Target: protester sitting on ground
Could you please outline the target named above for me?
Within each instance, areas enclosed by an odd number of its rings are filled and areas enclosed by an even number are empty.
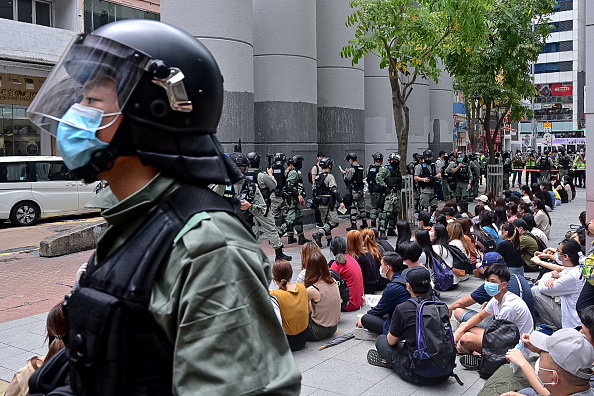
[[[534,327],[533,319],[529,309],[525,302],[517,294],[507,292],[507,288],[511,275],[505,264],[498,263],[489,266],[485,271],[485,291],[492,297],[480,312],[461,324],[454,334],[454,340],[457,344],[457,349],[460,354],[468,354],[460,358],[460,364],[469,369],[478,369],[479,360],[473,353],[480,353],[481,351],[484,328],[476,326],[492,314],[497,319],[505,319],[515,324],[521,333],[530,333]]]
[[[485,290],[485,284],[483,283],[469,295],[461,298],[456,301],[449,306],[450,314],[460,323],[466,322],[479,312],[466,308],[476,303],[481,305],[487,302],[492,298]],[[507,286],[507,290],[520,297],[527,305],[534,320],[534,301],[531,290],[531,286],[523,276],[510,273],[510,279]],[[485,253],[482,263],[482,269],[486,270],[490,266],[494,264],[505,264],[504,259],[499,253],[493,252]],[[483,320],[477,326],[484,328],[493,320],[494,316],[489,316]]]
[[[488,191],[483,195],[486,195],[488,199],[487,205],[488,203],[489,207],[493,209],[495,206],[497,201],[493,192],[489,191]]]
[[[431,215],[426,211],[421,211],[417,214],[415,214],[416,219],[417,217],[418,224],[418,228],[429,230],[430,230],[432,225],[431,220]]]
[[[304,284],[307,289],[309,304],[309,341],[317,341],[331,337],[336,331],[338,323],[341,317],[341,299],[338,285],[331,275],[329,269],[327,261],[321,252],[314,252],[309,259],[308,268]]]
[[[447,227],[448,222],[446,216],[440,213],[437,213],[436,211],[436,215],[434,217],[434,224],[441,224],[445,227]]]
[[[545,246],[549,246],[549,240],[543,231],[536,227],[536,224],[534,220],[534,215],[531,213],[526,213],[522,218],[526,223],[528,232],[533,236],[541,240]]]
[[[457,203],[458,207],[458,212],[460,212],[461,216],[465,218],[472,219],[473,217],[469,211],[468,210],[469,208],[468,203],[466,200],[462,199]]]
[[[296,279],[295,283],[303,283],[306,275],[307,264],[312,254],[316,252],[321,253],[319,246],[313,241],[308,241],[302,246],[301,253],[301,270]]]
[[[406,282],[402,276],[402,271],[407,268],[403,263],[402,259],[396,252],[388,252],[382,259],[381,274],[390,280],[383,292],[379,302],[358,320],[356,324],[357,328],[363,328],[372,333],[379,334],[387,334],[389,330],[393,312],[396,306],[410,298],[410,295],[406,287]],[[358,339],[365,339],[364,332],[353,332]]]
[[[277,284],[278,289],[270,291],[270,294],[276,298],[280,308],[283,328],[285,332],[291,351],[297,351],[302,349],[307,341],[309,336],[308,293],[305,286],[301,283],[291,283],[293,272],[291,264],[285,260],[277,260],[273,265],[272,269],[273,281]]]
[[[379,268],[376,266],[375,261],[371,253],[366,250],[363,245],[362,235],[360,231],[356,230],[352,230],[347,233],[347,248],[346,253],[356,260],[360,267],[363,278],[364,290],[365,294],[373,294],[377,289],[379,276]]]
[[[507,210],[506,207],[499,206],[497,207],[496,207],[494,211],[493,211],[495,215],[495,226],[496,226],[498,230],[501,225],[508,222],[507,214]]]
[[[552,224],[549,213],[547,211],[543,202],[539,199],[535,199],[533,205],[535,213],[534,218],[536,225],[536,227],[543,231],[545,235],[549,238],[550,234],[550,228]]]
[[[46,321],[46,339],[48,342],[48,353],[44,356],[36,356],[32,358],[21,368],[15,373],[12,380],[6,389],[4,396],[25,396],[29,395],[29,379],[41,365],[55,355],[64,348],[64,343],[63,339],[67,333],[67,322],[63,312],[63,302],[61,301],[52,308],[49,312]]]
[[[518,275],[524,276],[524,262],[520,248],[520,235],[512,223],[506,223],[500,226],[500,234],[504,240],[497,245],[496,252],[500,254],[504,259],[509,271]]]
[[[506,204],[505,198],[500,197],[498,198],[497,198],[494,206],[495,208],[500,207],[506,208],[507,202]]]
[[[564,177],[563,182],[564,188],[568,195],[568,202],[572,202],[575,197],[575,186],[573,186],[571,177]]]
[[[403,380],[416,384],[432,384],[441,383],[447,380],[449,376],[433,378],[422,377],[417,374],[411,364],[413,354],[418,347],[416,326],[417,318],[417,306],[411,301],[396,305],[388,334],[378,336],[375,343],[376,349],[368,351],[367,359],[370,364],[393,369]],[[411,296],[421,301],[430,298],[429,293],[431,289],[429,272],[421,266],[408,269],[403,274],[407,282],[406,286]],[[404,342],[399,345],[400,339]]]
[[[527,223],[522,219],[517,219],[512,223],[516,228],[516,232],[520,233],[520,249],[522,253],[522,257],[524,261],[524,272],[530,272],[539,271],[538,266],[531,262],[532,256],[533,258],[535,252],[538,251],[538,246],[537,241],[533,237],[529,235]]]
[[[488,211],[492,211],[491,207],[488,204],[489,199],[488,198],[486,195],[481,195],[477,198],[478,202],[478,205],[482,207],[484,211],[485,210]]]
[[[380,239],[380,234],[377,228],[371,228],[374,234],[375,240],[379,245],[383,248],[384,252],[394,252],[394,248],[388,241],[381,238]]]
[[[441,211],[441,214],[446,217],[446,219],[447,225],[455,220],[454,215],[454,209],[453,211],[452,207],[446,206],[444,206]]]
[[[382,246],[375,240],[375,236],[372,230],[368,228],[364,228],[361,232],[363,239],[363,245],[366,250],[373,256],[374,262],[379,274],[381,263],[381,259],[385,252]],[[377,284],[376,291],[384,289],[389,280],[386,279],[380,276],[378,279]]]
[[[397,233],[397,239],[395,247],[395,251],[399,253],[399,244],[410,241],[412,237],[412,231],[409,223],[405,220],[399,220],[396,225]]]
[[[558,191],[561,190],[565,193],[565,191],[562,186],[561,186],[559,181],[553,179],[552,183],[548,184],[549,193],[550,193],[553,198],[554,195],[554,203],[555,207],[560,206],[563,202],[561,195],[562,194]],[[565,197],[565,203],[567,203],[567,197]]]
[[[536,309],[544,323],[549,327],[555,330],[562,328],[574,328],[580,324],[576,308],[576,304],[582,288],[581,271],[579,264],[579,254],[581,251],[581,247],[575,240],[569,239],[564,239],[558,246],[556,254],[559,263],[566,268],[560,272],[554,271],[546,272],[533,288],[533,293]]]
[[[533,390],[535,394],[549,394],[553,396],[566,396],[571,395],[590,396],[594,395],[594,391],[590,388],[590,381],[592,374],[592,362],[594,358],[594,349],[589,341],[575,329],[562,329],[549,336],[541,332],[535,332],[521,336],[525,347],[540,355],[537,367],[533,369],[530,364],[518,350],[509,350],[505,357],[522,369],[533,388],[516,392],[509,392],[502,395],[511,396],[527,394]]]
[[[467,218],[461,218],[456,220],[457,223],[461,225],[463,231],[464,237],[467,243],[469,249],[470,255],[470,259],[473,265],[475,265],[478,257],[476,247],[476,239],[472,233],[472,223],[471,219]]]
[[[455,222],[448,224],[447,229],[449,239],[449,245],[457,247],[463,254],[470,259],[470,248],[467,242],[461,225],[457,222]]]
[[[418,242],[414,241],[409,241],[407,242],[403,242],[400,247],[400,255],[402,259],[404,264],[409,268],[416,266],[420,266],[424,268],[419,262],[419,258],[423,252],[423,250],[421,246]]]
[[[535,199],[539,199],[543,201],[543,202],[549,209],[550,210],[554,210],[555,199],[554,198],[554,194],[551,196],[547,183],[541,182],[539,186],[539,191],[538,191],[534,193]]]
[[[423,251],[419,258],[418,262],[426,268],[430,272],[433,285],[434,279],[433,259],[435,258],[439,260],[437,256],[434,252],[432,247],[430,234],[427,230],[421,229],[416,229],[413,238],[421,247]]]
[[[493,238],[495,239],[496,243],[499,243],[503,240],[499,237],[498,228],[494,224],[495,219],[493,213],[488,211],[483,211],[479,217],[479,223],[482,228],[486,231],[490,233]]]
[[[534,196],[532,191],[528,185],[522,185],[520,189],[520,190],[522,193],[522,198],[524,202],[530,205],[533,200],[534,200]]]
[[[432,242],[433,252],[439,256],[447,266],[453,270],[453,266],[454,262],[453,259],[453,255],[449,251],[449,236],[446,228],[441,224],[435,224],[433,227],[433,233]],[[454,274],[454,285],[459,284],[460,278]]]
[[[512,223],[512,222],[519,217],[517,217],[518,211],[518,205],[514,203],[511,203],[507,205],[508,218],[508,222]]]
[[[330,247],[330,253],[335,256],[335,261],[331,264],[331,269],[337,272],[344,280],[349,288],[349,302],[344,309],[346,311],[353,311],[358,309],[364,304],[364,291],[363,278],[360,266],[355,259],[346,253],[346,240],[342,237],[336,237],[331,240]]]
[[[474,210],[475,216],[473,217],[473,221],[475,224],[479,224],[480,220],[480,215],[484,210],[484,208],[482,206],[478,205],[476,205]]]
[[[522,217],[526,214],[532,214],[531,203],[521,202],[518,206],[518,213],[517,217],[520,218],[524,218]]]

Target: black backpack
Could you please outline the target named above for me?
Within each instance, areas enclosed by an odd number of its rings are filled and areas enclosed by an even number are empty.
[[[504,319],[494,319],[485,329],[482,341],[482,349],[481,353],[482,357],[479,367],[478,373],[481,378],[486,379],[490,378],[497,369],[507,362],[505,355],[508,350],[514,348],[518,343],[520,339],[520,333],[518,327],[513,323]]]
[[[456,376],[453,372],[455,365],[456,351],[450,323],[448,306],[446,304],[435,297],[421,300],[415,297],[408,300],[416,305],[416,318],[417,348],[413,353],[411,357],[410,364],[412,371],[419,376],[427,378],[436,378],[443,377],[445,381],[449,376]]]
[[[350,292],[349,288],[343,278],[339,274],[339,273],[334,270],[330,269],[330,273],[333,278],[337,283],[339,287],[339,292],[341,299],[341,309],[343,309],[348,305],[350,298]]]
[[[453,268],[465,271],[466,274],[472,274],[474,269],[471,260],[457,247],[449,244],[448,249],[453,258]]]
[[[538,251],[543,252],[547,247],[545,243],[539,238],[533,234],[529,232],[528,232],[525,234],[533,238],[537,243],[538,247]]]
[[[481,227],[476,230],[474,234],[477,240],[482,247],[483,254],[490,252],[494,252],[497,247],[497,243],[493,236],[487,231]]]

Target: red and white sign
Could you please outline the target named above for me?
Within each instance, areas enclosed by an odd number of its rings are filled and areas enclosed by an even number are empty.
[[[552,96],[571,96],[573,92],[573,87],[571,83],[566,83],[568,84],[552,84]]]

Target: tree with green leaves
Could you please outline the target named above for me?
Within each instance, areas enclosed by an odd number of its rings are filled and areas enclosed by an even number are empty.
[[[520,104],[522,100],[533,97],[536,93],[532,76],[531,63],[536,61],[550,32],[548,16],[555,7],[556,0],[497,0],[493,7],[486,10],[485,19],[487,33],[481,42],[465,51],[449,53],[445,59],[447,68],[461,87],[464,93],[467,109],[482,107],[482,112],[469,113],[469,124],[478,120],[485,131],[490,157],[490,163],[495,163],[495,154],[494,145],[501,132],[501,128],[507,116],[509,122],[517,121],[526,116],[531,116],[531,111]],[[494,123],[494,133],[490,132]]]
[[[403,172],[406,163],[410,122],[410,110],[407,104],[418,78],[431,79],[437,82],[442,71],[439,60],[444,57],[447,51],[456,50],[455,45],[469,46],[480,40],[483,35],[485,9],[492,0],[352,0],[350,4],[354,11],[347,19],[346,26],[356,26],[355,35],[342,50],[340,55],[345,58],[352,58],[352,65],[356,64],[365,56],[379,56],[381,68],[388,68],[396,133],[399,153],[403,159],[401,163]],[[451,40],[454,35],[457,40]]]

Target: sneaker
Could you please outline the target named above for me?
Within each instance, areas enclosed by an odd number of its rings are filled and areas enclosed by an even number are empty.
[[[459,277],[459,280],[460,282],[465,281],[469,279],[469,275],[467,274],[461,277]]]
[[[367,360],[369,364],[376,366],[382,367],[389,368],[390,366],[387,362],[382,359],[380,354],[374,349],[368,351],[367,356]]]
[[[469,370],[478,370],[480,364],[482,360],[482,358],[480,355],[468,354],[460,357],[459,361],[461,365],[465,368]]]
[[[367,341],[375,341],[378,336],[378,334],[371,332],[368,330],[364,328],[357,328],[352,331],[355,338],[360,340]]]

